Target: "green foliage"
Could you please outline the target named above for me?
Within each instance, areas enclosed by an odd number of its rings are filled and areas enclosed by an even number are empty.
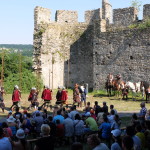
[[[32,57],[33,51],[33,45],[29,45],[15,44],[0,44],[0,48],[5,48],[11,50],[12,54],[13,53],[20,51],[24,57],[25,56]]]
[[[42,82],[31,72],[33,72],[32,65],[32,58],[30,57],[20,55],[22,54],[16,53],[11,53],[13,52],[9,50],[4,52],[4,86],[7,93],[11,93],[15,85],[22,86],[20,87],[22,91],[22,92],[26,93],[27,91],[28,93],[32,86],[37,87],[37,83],[38,85],[38,86],[42,87]],[[0,71],[2,70],[2,66],[1,64],[2,60],[1,55],[3,53],[0,53]]]
[[[138,0],[132,0],[131,2],[131,6],[136,8],[138,11],[139,13],[140,9],[141,5],[142,7],[142,2]]]
[[[142,30],[150,27],[150,19],[147,19],[147,20],[141,23],[132,24],[128,27],[131,29],[141,29]]]

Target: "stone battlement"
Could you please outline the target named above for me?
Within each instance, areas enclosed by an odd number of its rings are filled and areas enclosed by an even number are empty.
[[[114,24],[113,25],[114,27],[123,26],[127,27],[128,26],[136,21],[138,21],[138,11],[133,7],[118,9],[116,9],[112,10],[112,6],[109,4],[107,0],[103,0],[102,7],[102,8],[97,9],[93,10],[89,10],[85,11],[85,16],[84,14],[85,21],[84,23],[91,25],[95,22],[103,20],[103,19],[106,20],[106,25]],[[57,10],[55,16],[55,23],[67,23],[72,24],[79,23],[78,20],[78,13],[77,11],[63,10]],[[34,11],[35,13],[34,12],[35,27],[41,23],[45,23],[47,24],[52,23],[51,16],[51,12],[49,9],[40,7],[37,6]],[[143,6],[143,20],[147,19],[145,18],[150,18],[150,4],[147,4]]]

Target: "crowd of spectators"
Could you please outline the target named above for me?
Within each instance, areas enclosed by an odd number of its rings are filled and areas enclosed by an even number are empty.
[[[103,106],[100,106],[96,100],[94,106],[91,106],[89,101],[83,111],[78,111],[75,105],[66,108],[61,106],[55,105],[52,114],[48,114],[47,110],[39,110],[42,108],[38,108],[38,109],[32,113],[27,112],[27,110],[20,112],[19,108],[17,107],[14,113],[10,111],[5,122],[0,123],[0,150],[27,150],[31,149],[38,150],[53,150],[55,147],[67,145],[73,145],[69,148],[72,150],[83,150],[83,146],[81,143],[88,144],[92,150],[109,150],[107,149],[116,150],[128,150],[132,149],[136,150],[149,149],[150,147],[150,109],[148,112],[145,106],[145,103],[141,102],[141,109],[139,114],[133,114],[130,125],[123,129],[121,129],[121,120],[116,110],[113,105],[107,106],[106,102],[103,102]],[[33,148],[32,149],[31,142],[35,141]]]

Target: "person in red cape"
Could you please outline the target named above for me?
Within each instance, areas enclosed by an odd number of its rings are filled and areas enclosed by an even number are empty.
[[[30,92],[28,99],[28,101],[32,102],[31,103],[29,107],[27,108],[30,109],[32,107],[36,108],[34,109],[36,110],[39,104],[38,99],[38,95],[39,91],[35,89],[37,88],[33,87]]]
[[[12,100],[13,104],[10,108],[11,110],[13,106],[20,107],[18,108],[22,107],[20,105],[21,95],[21,91],[20,91],[18,86],[16,85],[15,85],[12,96]]]
[[[50,90],[48,86],[44,86],[44,90],[43,90],[41,98],[45,101],[44,102],[41,107],[41,109],[44,105],[45,109],[49,107],[50,106],[51,108],[50,102],[51,104],[52,96],[52,90]]]
[[[66,104],[68,97],[67,90],[66,92],[65,87],[62,87],[61,96],[60,98],[61,102],[61,106],[63,106],[63,104]]]

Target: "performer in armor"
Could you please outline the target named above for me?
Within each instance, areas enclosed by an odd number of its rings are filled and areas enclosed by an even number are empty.
[[[30,92],[28,99],[28,101],[32,102],[31,103],[28,109],[31,109],[31,107],[34,107],[35,111],[37,109],[39,105],[38,98],[38,94],[39,92],[35,89],[37,88],[33,87]]]
[[[20,107],[21,95],[21,91],[20,91],[18,86],[16,85],[15,85],[12,96],[12,99],[13,105],[9,108],[12,109],[14,105],[15,106],[20,108],[21,106]]]
[[[112,81],[114,78],[112,74],[113,73],[109,73],[107,77],[108,81],[111,82],[112,82]]]
[[[44,90],[43,90],[41,98],[45,101],[44,102],[41,107],[42,108],[44,106],[46,110],[48,107],[51,107],[50,102],[51,104],[52,96],[52,90],[50,90],[48,86],[44,86]]]

